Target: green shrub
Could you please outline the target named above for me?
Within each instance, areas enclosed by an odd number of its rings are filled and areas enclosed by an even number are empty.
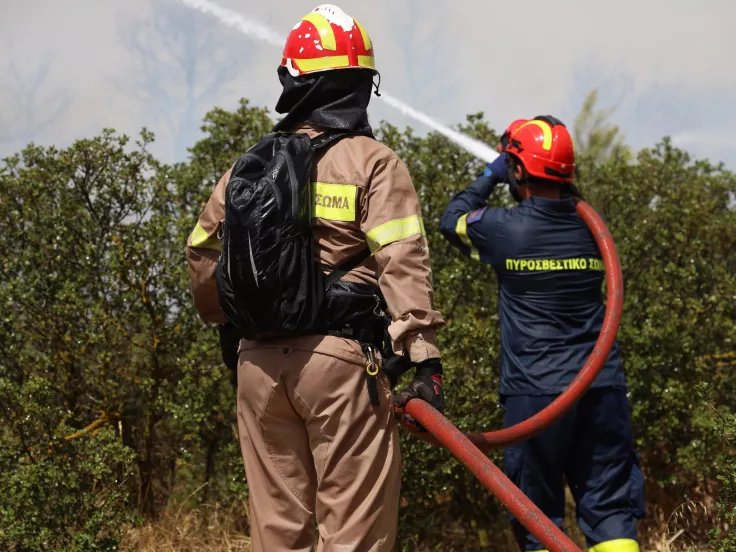
[[[194,496],[199,502],[241,503],[247,493],[237,439],[234,389],[220,357],[215,331],[201,322],[192,307],[183,245],[215,183],[237,158],[272,126],[266,110],[243,103],[233,112],[215,108],[204,120],[204,138],[192,147],[189,161],[171,167],[161,164],[147,151],[153,137],[144,130],[137,144],[110,131],[63,149],[30,146],[0,166],[0,547],[17,550],[114,548],[122,523],[136,514],[153,519],[172,501]],[[613,233],[622,263],[625,285],[625,308],[619,336],[628,377],[635,433],[648,483],[670,497],[690,498],[698,482],[722,477],[721,513],[724,522],[734,525],[734,462],[722,435],[733,435],[734,363],[723,360],[736,349],[736,210],[729,206],[736,191],[736,177],[722,166],[691,158],[666,140],[631,157],[624,150],[580,158],[580,188]],[[437,306],[449,324],[439,335],[446,369],[447,416],[464,431],[499,428],[503,419],[497,403],[499,340],[496,279],[492,269],[463,257],[438,234],[439,218],[452,194],[470,184],[483,164],[434,132],[424,136],[383,124],[377,136],[397,151],[410,169],[421,202],[430,246]],[[506,514],[484,489],[449,453],[402,435],[403,469],[400,548],[404,550],[477,550],[499,545]],[[461,129],[492,145],[498,136],[479,115],[471,115]],[[701,380],[710,382],[712,404],[728,422],[714,433],[711,409],[694,391]],[[509,205],[510,196],[500,189],[491,198],[492,205]],[[713,537],[723,551],[734,544],[732,535]],[[100,424],[70,440],[66,440],[96,421]]]
[[[133,452],[121,444],[119,435],[106,427],[94,435],[83,434],[73,440],[66,440],[60,435],[50,442],[41,442],[21,453],[19,448],[0,447],[0,549],[14,551],[54,551],[83,552],[92,550],[109,551],[116,550],[125,524],[133,520],[134,509],[130,508],[127,483],[134,474]]]
[[[711,542],[715,552],[736,552],[736,414],[726,414],[717,417],[716,428],[719,437],[723,439],[728,454],[720,464],[718,478],[722,485],[717,502],[719,526],[711,532]]]

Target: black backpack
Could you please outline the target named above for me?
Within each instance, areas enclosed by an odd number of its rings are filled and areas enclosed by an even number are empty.
[[[331,145],[342,138],[356,133],[340,132],[325,134],[314,139],[303,133],[274,133],[266,135],[235,163],[225,191],[225,216],[221,238],[222,247],[216,273],[219,302],[226,317],[249,340],[326,333],[323,306],[326,287],[369,256],[368,250],[348,260],[327,278],[316,261],[311,227],[312,211],[311,176],[315,152]]]

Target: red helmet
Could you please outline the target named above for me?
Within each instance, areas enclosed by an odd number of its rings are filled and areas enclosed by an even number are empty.
[[[574,146],[570,133],[561,121],[551,116],[539,116],[521,124],[511,131],[507,142],[504,146],[503,150],[519,159],[530,176],[572,184],[575,164]],[[515,121],[512,126],[519,122]]]
[[[500,144],[497,146],[497,150],[500,152],[505,150],[506,145],[508,144],[508,140],[511,134],[523,124],[529,121],[527,119],[517,119],[510,124],[502,136]]]
[[[302,76],[306,74],[329,70],[356,68],[375,71],[374,53],[371,39],[361,24],[334,5],[325,4],[319,6],[300,20],[294,27],[287,38],[282,57],[281,65],[286,67],[293,76]]]

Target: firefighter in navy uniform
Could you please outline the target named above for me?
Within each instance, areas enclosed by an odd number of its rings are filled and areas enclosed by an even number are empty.
[[[498,277],[501,336],[500,394],[507,428],[523,421],[544,409],[568,386],[591,353],[600,332],[605,312],[601,289],[605,270],[597,244],[574,207],[578,194],[573,184],[575,158],[571,137],[565,126],[553,117],[543,116],[530,120],[514,120],[502,138],[501,154],[467,190],[456,193],[441,218],[441,233],[464,254],[494,267]],[[504,449],[504,470],[512,481],[560,527],[564,517],[566,479],[577,506],[577,521],[593,552],[638,552],[637,519],[644,517],[644,481],[633,445],[625,378],[618,342],[590,390],[565,417],[539,436]],[[507,183],[518,205],[513,208],[488,208],[487,199],[498,183]],[[544,547],[512,517],[514,532],[522,551],[537,551]]]

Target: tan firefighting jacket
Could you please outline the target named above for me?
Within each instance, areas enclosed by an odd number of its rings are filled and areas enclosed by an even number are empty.
[[[360,252],[367,243],[373,255],[342,279],[378,285],[386,301],[392,320],[389,330],[396,353],[407,351],[414,362],[440,357],[435,338],[435,330],[445,324],[441,314],[433,308],[433,294],[430,258],[418,198],[407,168],[393,151],[376,140],[363,136],[354,136],[342,139],[316,156],[313,172],[313,229],[319,261],[331,270],[348,258]],[[225,323],[226,319],[219,306],[215,276],[220,247],[218,233],[223,222],[225,189],[231,173],[231,168],[219,181],[187,243],[187,257],[195,306],[204,322]],[[305,125],[296,129],[313,137],[319,134],[319,129]]]

